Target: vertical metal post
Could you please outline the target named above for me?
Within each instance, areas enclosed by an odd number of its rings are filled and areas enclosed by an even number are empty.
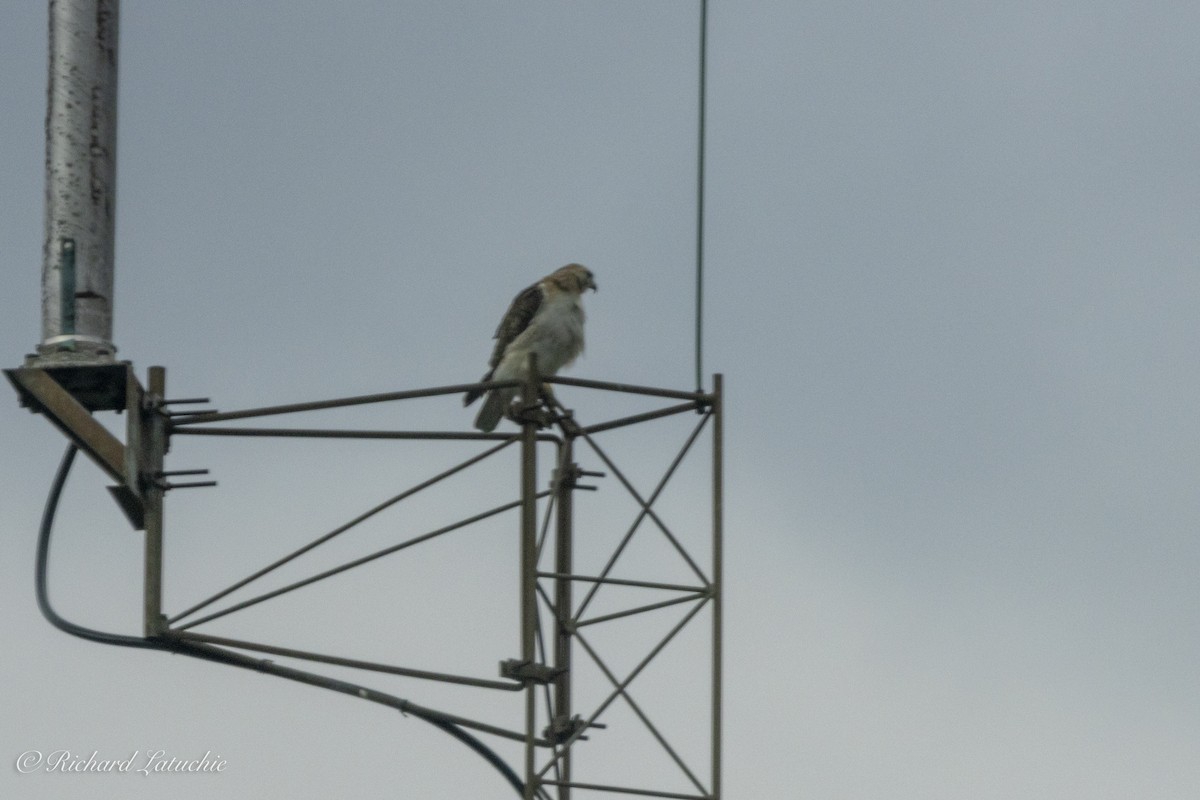
[[[166,627],[162,611],[162,583],[164,504],[164,489],[160,481],[167,442],[166,417],[162,412],[162,403],[165,393],[165,367],[153,366],[148,370],[148,384],[141,411],[143,421],[142,456],[138,479],[142,486],[145,529],[144,572],[144,635],[150,637],[160,635]]]
[[[115,207],[118,21],[120,0],[51,0],[46,135],[45,231],[42,278],[42,341],[38,347],[38,359],[83,364],[111,362],[115,348],[112,342],[112,313]]]
[[[712,675],[712,714],[711,749],[712,780],[711,795],[714,800],[720,800],[721,794],[722,671],[722,617],[723,477],[723,375],[717,372],[714,377],[712,472],[713,483],[712,536],[713,565],[712,570],[712,624],[713,652]]]
[[[698,105],[696,232],[695,250],[696,262],[695,315],[695,373],[697,392],[702,388],[703,284],[704,246],[706,126],[706,99],[708,7],[707,0],[700,0],[699,82]]]
[[[576,476],[576,466],[573,461],[573,437],[567,435],[560,450],[555,502],[556,510],[555,572],[560,575],[555,584],[555,604],[556,632],[554,652],[554,667],[561,672],[555,677],[554,696],[554,707],[556,718],[551,724],[561,731],[568,732],[572,714],[571,691],[571,661],[572,631],[568,628],[572,615],[572,582],[569,577],[573,568],[572,537],[573,494]],[[560,761],[561,780],[567,783],[571,781],[571,753],[569,748]],[[559,800],[570,800],[570,786],[561,785],[558,790]]]
[[[537,372],[536,355],[531,353],[527,378],[522,389],[522,437],[520,571],[521,627],[521,660],[528,665],[533,665],[536,657],[536,619],[537,541],[536,452],[538,427],[534,414],[539,404],[540,377]],[[525,800],[534,800],[538,779],[535,768],[536,710],[535,682],[527,678],[525,688],[526,714],[525,747]]]

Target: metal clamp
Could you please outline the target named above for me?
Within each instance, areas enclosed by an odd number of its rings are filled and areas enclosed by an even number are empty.
[[[516,659],[508,659],[500,663],[500,675],[505,678],[522,681],[531,681],[537,683],[546,684],[550,683],[567,670],[561,668],[553,667],[524,660]]]
[[[188,469],[184,470],[163,471],[154,475],[153,484],[164,491],[181,488],[204,488],[218,486],[217,481],[200,481],[173,483],[166,481],[166,477],[201,475],[209,475],[209,469]]]
[[[591,485],[582,485],[577,482],[583,477],[601,478],[606,476],[604,472],[584,470],[573,462],[565,467],[553,471],[550,484],[552,489],[565,487],[572,489],[595,491],[599,488]]]
[[[587,740],[586,736],[579,735],[579,732],[590,727],[600,729],[604,729],[606,725],[598,723],[588,723],[580,716],[576,715],[568,718],[564,715],[558,715],[552,718],[550,725],[542,732],[542,737],[561,745],[569,739]]]

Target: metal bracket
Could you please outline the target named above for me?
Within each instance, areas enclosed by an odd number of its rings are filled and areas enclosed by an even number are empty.
[[[143,506],[134,455],[137,450],[128,448],[92,416],[93,411],[131,408],[129,429],[135,428],[139,410],[136,399],[142,392],[129,364],[48,368],[26,367],[4,371],[17,390],[23,405],[45,416],[94,461],[117,485],[108,489],[135,529],[141,529],[143,522]]]
[[[509,417],[518,424],[533,423],[540,429],[548,428],[554,421],[553,415],[540,405],[524,406],[518,403],[510,411]]]
[[[557,668],[518,659],[508,659],[500,663],[500,675],[505,678],[522,681],[530,681],[543,684],[548,684],[554,681],[556,677],[565,672],[563,668]]]
[[[128,361],[115,364],[75,365],[48,367],[28,366],[4,371],[19,395],[22,405],[46,417],[99,466],[116,484],[108,489],[134,529],[143,530],[145,526],[145,494],[152,485],[162,489],[207,485],[211,483],[164,484],[163,476],[146,470],[151,427],[155,416],[164,414],[164,402],[141,387]],[[92,415],[103,410],[126,412],[126,442],[122,442]]]
[[[605,477],[605,472],[583,470],[574,462],[561,469],[555,469],[552,474],[550,488],[566,488],[578,490],[596,491],[598,487],[590,485],[584,485],[577,483],[581,477],[593,477],[598,478]]]
[[[90,409],[81,403],[74,394],[62,386],[49,370],[35,368],[22,368],[4,371],[20,395],[22,403],[36,413],[43,414],[88,455],[114,480],[125,482],[125,449],[123,444],[91,415]]]
[[[108,410],[122,411],[126,408],[128,382],[131,378],[136,382],[129,362],[89,364],[69,363],[54,365],[40,362],[38,356],[27,356],[25,366],[4,371],[21,396],[21,403],[35,411],[40,410],[29,402],[35,399],[24,385],[26,376],[35,373],[44,373],[75,399],[89,412]]]
[[[185,469],[183,470],[163,471],[154,476],[154,484],[165,491],[182,488],[204,488],[217,486],[218,482],[214,480],[206,481],[195,481],[174,483],[166,481],[167,477],[209,475],[209,469]]]
[[[573,737],[582,740],[587,741],[587,736],[577,735],[579,731],[589,728],[605,729],[606,725],[598,723],[588,724],[579,714],[568,718],[563,715],[555,715],[550,724],[542,733],[543,738],[560,745]]]

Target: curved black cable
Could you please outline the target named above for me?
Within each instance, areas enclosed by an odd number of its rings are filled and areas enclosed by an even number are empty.
[[[37,603],[44,617],[54,626],[71,635],[88,640],[107,644],[148,649],[162,649],[160,644],[147,638],[103,632],[81,626],[63,618],[54,610],[49,601],[47,586],[47,571],[50,536],[57,507],[77,450],[76,445],[70,443],[61,461],[44,508],[37,545],[35,582]]]
[[[440,717],[438,712],[416,706],[402,699],[353,684],[198,643],[168,638],[148,638],[100,631],[76,624],[58,615],[49,601],[47,581],[50,538],[59,501],[77,451],[76,445],[70,444],[64,454],[54,479],[43,511],[36,551],[35,582],[36,599],[41,613],[52,625],[66,633],[89,641],[118,646],[160,650],[195,657],[214,662],[251,669],[379,702],[426,721],[462,742],[499,771],[520,796],[524,797],[524,783],[508,764],[478,739],[454,723]]]

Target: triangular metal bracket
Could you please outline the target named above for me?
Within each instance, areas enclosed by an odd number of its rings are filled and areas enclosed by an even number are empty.
[[[139,465],[142,389],[128,363],[70,366],[46,368],[28,367],[4,370],[5,374],[18,392],[23,406],[46,417],[99,466],[117,484],[109,489],[135,529],[143,529],[144,517],[139,482]],[[124,410],[128,413],[127,428],[128,447],[92,416],[95,410]]]

